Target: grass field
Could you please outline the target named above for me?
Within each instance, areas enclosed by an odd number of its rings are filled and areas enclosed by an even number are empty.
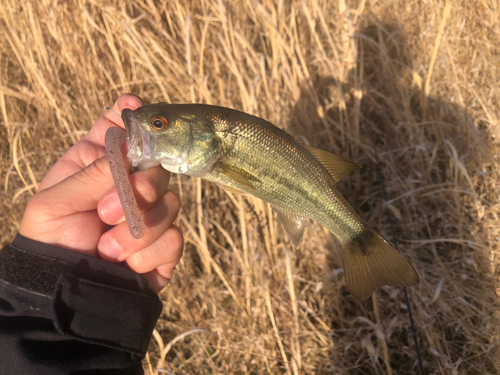
[[[412,261],[421,278],[420,285],[408,289],[425,371],[429,374],[500,374],[500,197],[499,147],[500,127],[500,5],[497,0],[417,1],[275,0],[207,1],[106,0],[34,1],[2,0],[0,8],[0,111],[1,244],[13,240],[25,206],[47,171],[121,93],[134,92],[149,102],[199,102],[232,107],[263,117],[302,140],[362,165],[362,169],[338,183],[339,189],[370,226],[391,239],[390,212],[399,249]],[[402,289],[384,287],[363,303],[355,301],[345,287],[339,246],[335,238],[315,222],[310,224],[300,250],[291,247],[270,207],[259,200],[232,195],[200,179],[175,176],[171,188],[180,194],[182,205],[179,222],[186,239],[185,254],[170,285],[161,295],[165,306],[150,347],[146,371],[181,374],[419,374],[419,367]],[[388,201],[384,202],[380,174],[383,178]]]

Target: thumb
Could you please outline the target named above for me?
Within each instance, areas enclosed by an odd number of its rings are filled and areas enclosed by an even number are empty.
[[[21,224],[21,228],[25,223],[25,219],[33,217],[35,221],[49,221],[72,215],[79,213],[96,210],[100,198],[114,186],[107,157],[103,156],[86,167],[54,185],[37,193],[28,204]]]
[[[44,195],[44,199],[58,206],[59,213],[64,216],[86,211],[95,210],[99,201],[105,193],[114,187],[107,156],[103,156],[93,162],[83,169],[77,172],[55,185],[41,192],[40,195]]]
[[[21,235],[42,242],[54,244],[93,255],[98,241],[106,226],[99,217],[96,210],[99,199],[114,186],[111,175],[108,161],[106,156],[96,160],[85,168],[54,185],[37,193],[27,205],[19,231]]]

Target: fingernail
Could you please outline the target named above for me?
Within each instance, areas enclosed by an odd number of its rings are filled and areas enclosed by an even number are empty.
[[[117,223],[123,219],[124,215],[120,202],[117,195],[112,195],[103,200],[101,206],[101,215],[104,220],[109,224],[113,224]]]
[[[106,258],[112,260],[117,260],[122,253],[122,249],[115,239],[111,237],[108,237],[103,240],[99,242],[98,247],[100,253]]]
[[[139,107],[144,106],[144,103],[142,99],[138,96],[132,93],[130,93],[126,94],[132,96],[136,98],[140,104]],[[133,103],[134,105],[135,108],[135,103]]]

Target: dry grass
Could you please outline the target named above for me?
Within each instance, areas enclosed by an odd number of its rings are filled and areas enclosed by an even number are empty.
[[[134,92],[149,101],[200,102],[233,107],[264,117],[294,135],[365,166],[338,186],[366,221],[385,236],[391,236],[386,207],[390,208],[400,249],[410,258],[421,276],[422,284],[409,290],[426,372],[434,374],[499,374],[500,262],[499,235],[500,39],[500,6],[496,0],[450,1],[451,7],[438,0],[408,1],[246,0],[231,2],[201,0],[167,1],[30,1],[4,0],[0,9],[1,193],[1,244],[14,238],[24,207],[49,167],[86,132],[107,105],[124,92]],[[159,366],[168,373],[417,374],[418,367],[402,290],[385,287],[371,300],[358,304],[345,289],[337,240],[313,222],[301,250],[292,249],[268,206],[259,201],[233,196],[208,183],[178,175],[171,186],[181,194],[180,224],[186,236],[186,251],[171,286],[162,294],[166,306],[150,349],[148,372]],[[372,145],[376,145],[389,199],[385,206]]]

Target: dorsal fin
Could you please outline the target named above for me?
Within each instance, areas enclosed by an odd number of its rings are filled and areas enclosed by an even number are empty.
[[[337,155],[305,144],[301,145],[308,150],[327,170],[330,174],[334,180],[336,182],[345,176],[358,169],[362,167],[354,163],[352,163]]]

